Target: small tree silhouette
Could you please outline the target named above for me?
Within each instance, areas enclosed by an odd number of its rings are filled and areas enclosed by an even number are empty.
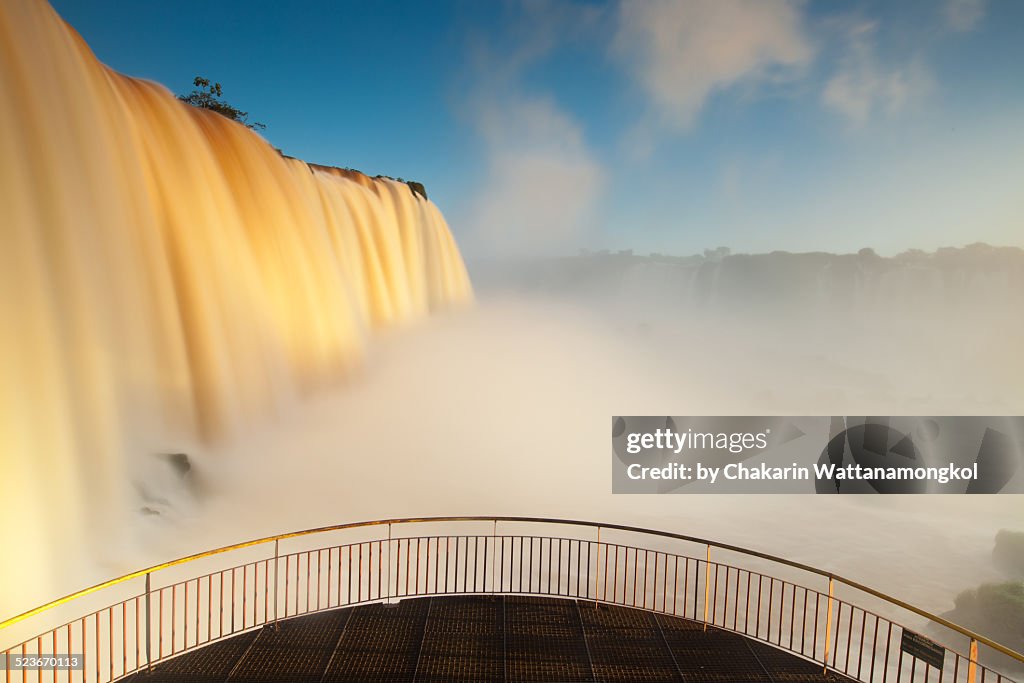
[[[187,95],[179,95],[178,99],[193,106],[213,111],[232,120],[240,123],[253,130],[266,128],[265,124],[258,122],[248,122],[248,113],[237,109],[221,99],[222,95],[222,88],[221,84],[199,76],[196,76],[193,82],[195,89]]]

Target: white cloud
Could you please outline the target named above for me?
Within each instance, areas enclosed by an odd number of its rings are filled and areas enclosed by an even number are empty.
[[[911,60],[903,64],[892,66],[882,64],[875,54],[874,40],[877,24],[873,22],[861,22],[850,27],[847,34],[848,48],[836,72],[826,83],[822,93],[822,101],[828,107],[843,115],[852,127],[864,126],[876,113],[891,116],[898,113],[925,96],[931,91],[933,82],[929,71],[920,60]]]
[[[613,51],[639,81],[651,101],[658,123],[676,130],[685,130],[693,125],[706,101],[714,92],[742,83],[757,82],[772,78],[787,70],[807,64],[813,56],[813,50],[805,34],[799,4],[788,0],[624,0],[620,6],[619,23]]]
[[[587,229],[591,215],[604,184],[605,171],[586,145],[580,126],[549,99],[520,97],[484,102],[478,110],[477,124],[485,145],[488,173],[482,189],[475,197],[469,214],[474,230],[469,248],[471,252],[493,256],[518,256],[545,252],[569,245]]]
[[[986,0],[946,0],[943,10],[944,18],[948,27],[956,31],[968,31],[974,28],[983,18],[986,12]]]
[[[550,93],[532,92],[523,85],[524,75],[561,46],[589,36],[603,15],[600,10],[584,4],[544,0],[528,0],[507,6],[510,13],[503,25],[503,34],[476,45],[464,111],[479,135],[486,170],[475,193],[459,213],[469,229],[460,241],[472,256],[513,257],[563,251],[579,244],[582,236],[593,226],[594,210],[604,188],[607,172],[587,143],[581,124],[560,106]]]

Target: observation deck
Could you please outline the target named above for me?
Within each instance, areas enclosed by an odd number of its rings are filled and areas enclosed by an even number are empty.
[[[610,683],[656,682],[675,683],[706,681],[748,683],[850,681],[846,677],[824,672],[822,666],[743,636],[670,615],[578,600],[503,595],[499,596],[450,596],[407,599],[393,605],[371,604],[303,616],[234,637],[156,665],[151,674],[141,673],[126,679],[136,683],[272,681],[351,683],[499,683],[510,682],[567,683],[599,681]]]
[[[689,536],[613,524],[517,517],[451,517],[385,520],[332,526],[270,537],[213,550],[128,574],[0,622],[0,655],[11,658],[76,654],[75,669],[0,669],[0,683],[31,681],[133,682],[200,681],[405,681],[420,683],[486,681],[688,681],[749,682],[814,681],[1008,683],[1024,666],[1024,655],[900,600],[826,571],[756,551]]]

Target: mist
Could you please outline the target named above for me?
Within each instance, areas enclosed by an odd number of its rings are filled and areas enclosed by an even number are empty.
[[[779,298],[771,311],[727,304],[701,311],[670,300],[662,266],[646,258],[633,259],[632,278],[611,278],[623,265],[613,257],[593,256],[523,265],[480,273],[477,306],[380,335],[364,366],[341,387],[287,404],[274,418],[251,426],[216,449],[183,440],[148,444],[150,452],[187,452],[193,467],[184,484],[171,475],[153,481],[164,503],[144,514],[135,514],[95,568],[98,579],[165,559],[265,535],[337,523],[408,516],[455,515],[519,515],[572,518],[637,525],[695,535],[776,554],[841,574],[935,612],[947,611],[958,592],[1001,577],[991,561],[992,542],[1000,528],[1024,529],[1024,514],[1015,496],[611,495],[608,424],[610,415],[679,414],[1020,414],[1024,409],[1016,350],[1024,339],[1021,322],[1006,320],[1012,292],[991,286],[957,302],[931,296],[912,307],[854,306],[839,312]],[[557,273],[561,281],[544,280],[537,272]]]

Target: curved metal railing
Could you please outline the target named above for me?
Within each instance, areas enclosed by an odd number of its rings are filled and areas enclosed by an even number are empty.
[[[220,639],[282,620],[324,610],[409,597],[471,593],[534,595],[581,599],[680,616],[763,641],[860,681],[1012,682],[1003,671],[1024,667],[1024,655],[936,615],[834,573],[764,553],[697,537],[616,524],[527,517],[435,517],[381,520],[337,525],[272,536],[192,555],[112,579],[0,622],[0,655],[7,659],[0,681],[75,681],[107,683]]]

